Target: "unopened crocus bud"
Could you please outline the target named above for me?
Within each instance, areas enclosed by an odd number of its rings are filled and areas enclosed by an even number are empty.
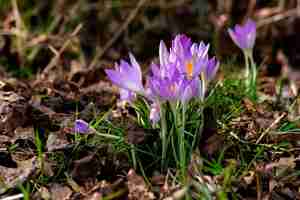
[[[74,127],[74,131],[80,133],[86,133],[88,132],[90,128],[89,129],[89,125],[86,121],[79,119],[78,118],[75,122]]]
[[[229,34],[233,41],[238,47],[244,51],[251,50],[253,49],[256,37],[256,24],[253,20],[249,19],[248,19],[244,25],[237,25],[232,29],[228,29]]]

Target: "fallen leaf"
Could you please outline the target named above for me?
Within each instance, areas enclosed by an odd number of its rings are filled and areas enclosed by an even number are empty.
[[[73,192],[72,191],[68,186],[62,185],[55,183],[50,186],[51,199],[54,200],[66,200],[70,199],[71,196]]]
[[[1,194],[5,192],[9,189],[17,187],[18,185],[23,183],[24,181],[28,180],[29,177],[34,174],[38,168],[39,167],[38,162],[36,157],[32,157],[34,158],[25,161],[19,162],[17,162],[17,168],[9,168],[2,166],[0,166],[0,186],[1,184],[0,190],[0,194]]]
[[[148,200],[155,199],[155,198],[154,194],[150,191],[144,180],[141,176],[137,175],[135,171],[132,169],[130,169],[127,175],[127,186],[129,191],[128,198],[128,199],[133,200]]]

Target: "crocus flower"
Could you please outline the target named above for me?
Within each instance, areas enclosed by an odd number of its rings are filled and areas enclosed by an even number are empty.
[[[249,50],[253,49],[255,41],[256,35],[256,24],[253,20],[249,19],[248,19],[244,25],[237,25],[233,28],[235,29],[228,29],[229,34],[232,39],[237,46],[244,51],[245,50]]]
[[[195,77],[197,77],[207,64],[208,60],[208,53],[209,45],[205,45],[202,41],[200,44],[194,43],[191,42],[190,38],[182,34],[177,36],[176,36],[174,40],[172,42],[172,46],[170,50],[170,60],[171,60],[176,63],[176,65],[179,71],[185,75],[188,79],[192,79]]]
[[[140,66],[132,54],[128,55],[130,56],[131,65],[122,59],[120,63],[115,65],[115,70],[111,70],[109,69],[105,70],[106,73],[111,81],[119,87],[133,92],[143,94],[144,90],[142,82],[142,75]]]
[[[159,53],[159,65],[151,64],[151,76],[147,79],[148,86],[150,89],[151,99],[155,99],[155,97],[160,100],[175,101],[180,100],[183,102],[187,102],[193,97],[200,97],[203,93],[206,84],[201,82],[211,80],[215,75],[218,68],[218,62],[215,58],[209,59],[208,54],[209,45],[206,45],[202,42],[198,44],[196,43],[192,43],[190,38],[182,34],[176,36],[169,51],[163,41],[160,42]],[[200,81],[199,77],[200,73],[204,75]]]
[[[89,125],[86,121],[79,119],[78,118],[75,122],[74,127],[74,131],[80,133],[86,133],[88,132],[90,128],[89,129]]]

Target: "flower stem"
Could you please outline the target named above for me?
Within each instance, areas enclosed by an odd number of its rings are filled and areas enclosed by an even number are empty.
[[[203,109],[203,105],[201,105],[201,107],[198,111],[200,114],[200,118],[199,123],[198,130],[195,134],[192,142],[192,146],[190,155],[191,155],[193,150],[200,139],[202,134],[204,123]]]
[[[257,72],[256,65],[253,58],[253,54],[252,51],[249,55],[250,64],[251,70],[251,84],[252,92],[251,96],[256,100],[257,96],[256,95],[256,86]]]
[[[167,146],[167,130],[166,115],[165,108],[161,102],[160,109],[161,125],[161,135],[160,135],[162,142],[162,156],[161,165],[162,171],[165,167],[166,162]]]
[[[137,163],[135,149],[133,144],[130,145],[130,150],[132,158],[133,166],[136,171],[137,168]]]
[[[250,95],[250,97],[254,100],[256,100],[256,75],[257,77],[256,65],[253,58],[253,51],[251,50],[246,50],[243,52],[244,54],[246,69],[246,86]],[[250,60],[250,64],[249,62]]]
[[[182,125],[179,132],[179,145],[180,157],[179,161],[181,172],[181,178],[183,183],[185,182],[186,174],[186,155],[185,140],[185,136],[184,138],[185,132],[185,127],[186,115],[185,117],[186,111],[186,105],[184,102],[182,109],[182,120],[181,125]]]
[[[251,69],[253,74],[256,75],[256,65],[253,58],[253,54],[251,52],[248,57],[249,57]]]
[[[245,64],[246,68],[245,76],[246,80],[246,86],[248,89],[251,81],[251,77],[249,64],[248,53],[247,51],[242,52],[244,53]]]
[[[173,115],[174,119],[174,123],[175,129],[174,134],[171,133],[172,140],[177,142],[177,148],[175,151],[177,150],[179,157],[179,158],[176,162],[178,163],[176,163],[179,168],[180,172],[180,178],[182,183],[185,183],[186,179],[186,161],[185,136],[184,138],[185,131],[184,126],[185,128],[185,118],[186,106],[184,103],[182,106],[182,114],[181,118],[177,116],[180,116],[178,112],[180,110],[176,105],[176,103],[171,103],[171,108]]]

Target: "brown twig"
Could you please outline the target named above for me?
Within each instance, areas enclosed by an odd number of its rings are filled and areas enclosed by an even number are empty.
[[[282,118],[286,116],[286,113],[281,114],[278,118],[276,118],[270,126],[262,133],[258,139],[257,138],[256,144],[259,144],[262,139],[267,135],[274,126],[280,122]]]
[[[256,5],[256,0],[250,0],[248,4],[248,8],[246,14],[246,18],[250,18],[248,17],[252,16],[253,11],[254,12]]]
[[[17,0],[13,0],[11,1],[12,5],[13,11],[16,27],[15,28],[15,32],[18,33],[23,33],[23,37],[17,37],[16,40],[17,50],[20,58],[24,58],[23,57],[24,53],[23,45],[24,47],[24,42],[27,36],[27,34],[24,23],[21,16],[17,2]],[[24,63],[23,59],[21,59],[21,66],[22,68]]]
[[[60,49],[57,51],[55,52],[57,52],[54,57],[53,57],[49,63],[45,68],[42,73],[42,76],[44,76],[49,73],[52,68],[56,65],[61,55],[71,42],[72,38],[78,34],[82,27],[82,24],[79,24],[71,34],[69,39],[67,39]]]
[[[98,51],[94,57],[88,68],[89,69],[95,67],[98,61],[104,54],[117,40],[127,28],[129,25],[131,23],[138,13],[141,7],[145,4],[147,0],[140,0],[137,5],[135,9],[130,13],[126,20],[118,30],[113,36],[105,45],[102,50]]]
[[[176,0],[173,2],[172,2],[169,0],[167,1],[169,2],[161,4],[161,1],[150,1],[146,4],[144,4],[140,7],[150,7],[155,8],[159,7],[161,9],[169,9],[179,7],[186,3],[192,1],[190,0]],[[126,8],[131,8],[136,6],[136,4],[135,3],[130,1],[118,4],[112,4],[112,3],[108,1],[103,3],[105,4],[101,6],[103,6],[108,9],[117,8],[121,8],[119,7]],[[92,3],[85,7],[85,9],[97,8],[99,4],[100,3]]]
[[[283,13],[280,13],[276,15],[263,19],[257,22],[257,28],[260,28],[269,24],[275,23],[282,20],[287,18],[290,17],[297,16],[298,12],[299,12],[297,8],[293,8],[295,9],[291,9]]]

